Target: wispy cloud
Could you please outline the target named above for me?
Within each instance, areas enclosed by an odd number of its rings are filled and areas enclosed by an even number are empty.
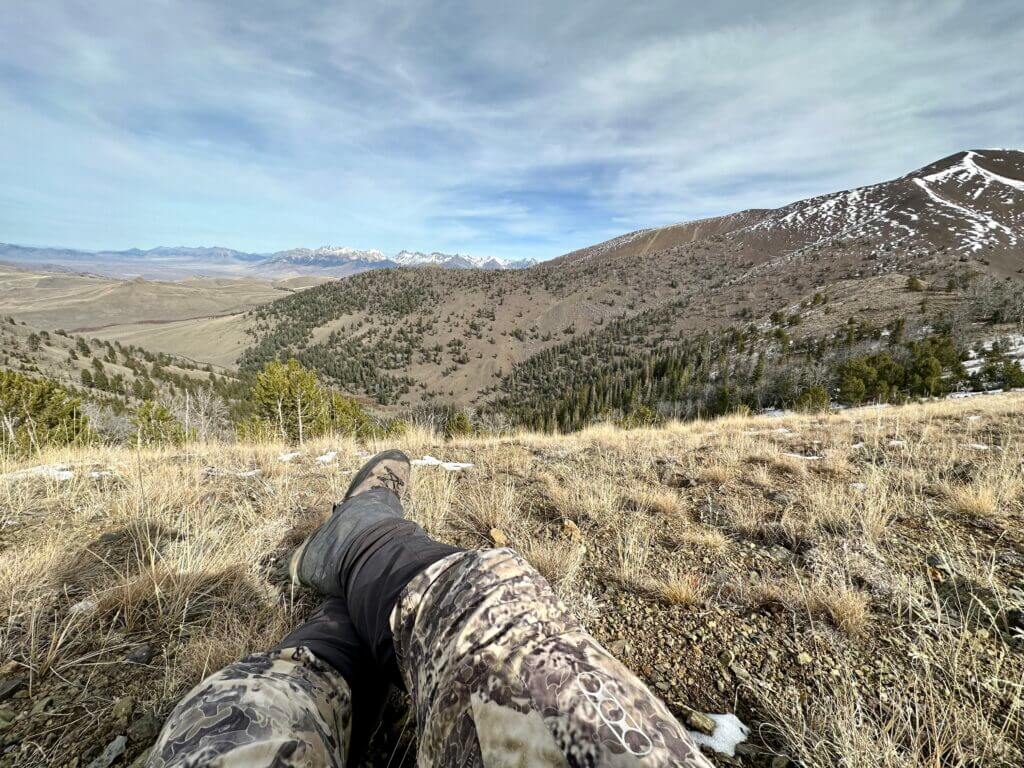
[[[216,243],[255,251],[328,242],[396,250],[404,247],[545,258],[633,228],[789,202],[793,199],[887,178],[969,146],[1024,146],[1024,62],[1024,12],[1018,2],[868,2],[848,4],[725,2],[695,10],[677,2],[482,3],[416,2],[353,3],[166,0],[143,3],[40,0],[6,9],[0,23],[0,241],[94,247]]]

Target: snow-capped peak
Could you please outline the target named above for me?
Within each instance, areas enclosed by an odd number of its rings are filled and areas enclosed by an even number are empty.
[[[493,257],[477,257],[460,254],[448,254],[437,252],[425,253],[402,250],[390,259],[401,266],[438,266],[448,268],[475,269],[486,269],[493,270],[523,268],[534,265],[536,260],[528,259],[516,261],[509,261]]]
[[[272,254],[272,258],[276,261],[301,264],[318,264],[341,263],[356,261],[371,262],[378,262],[387,260],[386,256],[380,251],[375,249],[363,250],[351,247],[323,246],[314,249],[306,248],[297,248]]]

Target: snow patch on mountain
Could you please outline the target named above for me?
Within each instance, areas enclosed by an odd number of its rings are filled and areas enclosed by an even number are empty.
[[[314,266],[335,265],[358,261],[368,262],[372,263],[386,261],[387,257],[381,251],[374,249],[363,250],[350,247],[324,246],[315,249],[305,248],[298,248],[275,253],[269,257],[269,261]]]
[[[537,264],[536,260],[526,259],[513,261],[505,260],[494,257],[477,257],[460,254],[447,254],[439,252],[424,253],[402,250],[390,259],[401,266],[413,267],[428,266],[437,266],[447,268],[496,270],[525,268]]]

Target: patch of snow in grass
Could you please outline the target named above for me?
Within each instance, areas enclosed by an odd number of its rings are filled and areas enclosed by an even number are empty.
[[[65,465],[41,465],[6,474],[1,477],[11,480],[16,480],[34,477],[42,477],[59,481],[66,481],[72,479],[75,475],[74,471],[69,468]]]
[[[437,466],[443,463],[438,459],[430,455],[426,455],[420,459],[412,459],[410,464],[418,466]]]
[[[84,615],[93,613],[97,609],[98,605],[97,601],[91,598],[86,598],[72,605],[69,609],[69,615]]]
[[[809,455],[811,456],[788,452],[785,452],[781,455],[793,458],[810,461],[815,461],[823,459],[823,456]]]
[[[296,451],[282,454],[278,457],[278,460],[285,463],[293,461],[296,458],[301,455],[301,452]]]
[[[709,717],[715,721],[716,725],[714,732],[711,736],[695,731],[690,731],[690,735],[698,745],[705,746],[721,754],[734,758],[736,746],[747,739],[750,729],[735,714],[727,713],[723,714],[708,714]]]
[[[261,469],[256,469],[241,471],[230,470],[211,467],[207,467],[203,472],[208,476],[228,476],[244,478],[255,477],[262,474]]]
[[[334,461],[338,454],[338,451],[330,451],[320,456],[316,457],[315,462],[323,464],[328,464]]]
[[[411,464],[418,466],[438,466],[447,471],[459,471],[473,467],[473,463],[466,463],[450,461],[446,462],[429,455],[425,455],[420,459],[415,459],[411,460]]]

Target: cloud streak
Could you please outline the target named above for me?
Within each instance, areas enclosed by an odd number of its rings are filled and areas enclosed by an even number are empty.
[[[15,6],[0,21],[0,105],[0,241],[99,248],[208,243],[266,251],[303,244],[341,243],[364,247],[437,249],[509,257],[550,257],[629,229],[759,207],[887,178],[967,147],[1024,145],[1019,106],[1024,100],[1024,16],[1018,2],[893,2],[830,4],[727,2],[694,11],[677,2],[518,3],[514,9],[481,3],[257,3],[166,0],[147,3],[40,0]]]

